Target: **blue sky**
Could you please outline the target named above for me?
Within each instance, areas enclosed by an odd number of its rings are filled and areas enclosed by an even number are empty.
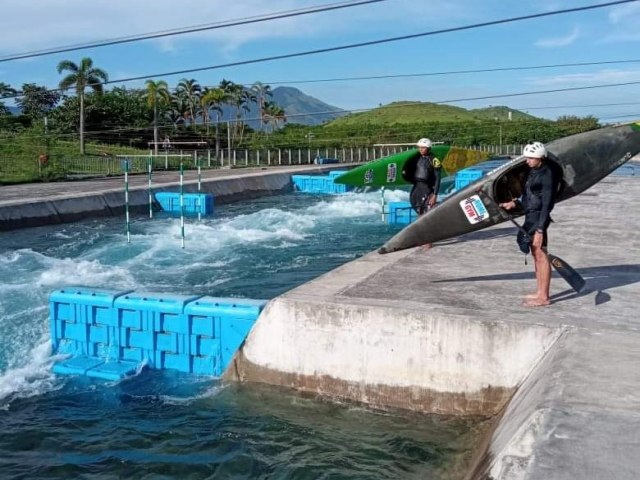
[[[172,87],[184,76],[196,78],[202,85],[215,85],[223,78],[246,84],[283,82],[330,104],[347,109],[365,109],[395,101],[444,101],[478,96],[636,81],[640,82],[640,62],[598,66],[408,78],[300,84],[294,81],[341,77],[389,75],[515,66],[640,59],[640,1],[624,5],[343,51],[164,78]],[[387,0],[380,3],[250,25],[9,62],[0,63],[0,80],[17,88],[27,81],[55,88],[61,77],[56,71],[57,62],[66,58],[78,63],[82,56],[89,56],[114,79],[172,71],[404,35],[598,3],[604,0],[533,0],[526,2],[511,0]],[[0,56],[40,49],[228,20],[331,3],[337,0],[281,0],[265,1],[127,0],[27,0],[7,2],[2,5]],[[561,114],[594,115],[606,121],[640,118],[640,104],[602,107],[584,107],[595,104],[632,102],[639,97],[640,85],[508,98],[451,103],[468,109],[503,104],[551,119]],[[133,87],[142,86],[144,80],[126,84]]]

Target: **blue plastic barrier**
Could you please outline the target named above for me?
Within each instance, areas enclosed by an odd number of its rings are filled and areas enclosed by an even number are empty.
[[[344,172],[330,172],[329,175],[292,175],[291,179],[294,186],[295,190],[307,193],[334,194],[346,193],[346,192],[351,190],[351,187],[346,185],[334,183],[334,179]]]
[[[395,225],[407,225],[415,221],[418,217],[417,213],[414,211],[409,202],[403,201],[397,201],[387,203],[387,209],[388,207],[386,218],[388,224]]]
[[[209,215],[214,213],[214,196],[211,194],[197,193],[186,193],[183,195],[184,207],[184,214],[196,214]],[[154,196],[163,211],[179,214],[181,213],[180,202],[180,193],[170,192],[157,192]]]
[[[475,164],[471,167],[466,168],[459,171],[455,174],[455,190],[457,191],[465,187],[481,178],[489,172],[501,166],[509,160],[503,159],[496,159],[494,160],[489,160]]]
[[[203,375],[220,376],[255,322],[267,301],[259,300],[204,297],[70,287],[52,292],[50,299],[50,321],[53,353],[73,355],[54,364],[54,372],[61,374],[81,375],[112,380],[118,380],[132,374],[144,365],[158,369],[170,369]]]

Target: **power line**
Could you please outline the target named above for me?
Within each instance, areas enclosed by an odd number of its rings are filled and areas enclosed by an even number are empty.
[[[400,78],[436,76],[443,76],[463,74],[489,73],[509,71],[531,70],[557,68],[619,64],[636,63],[640,63],[640,59],[631,59],[627,60],[617,60],[556,64],[527,66],[509,67],[495,67],[482,69],[468,70],[458,70],[434,72],[387,75],[348,77],[343,77],[319,79],[296,80],[288,81],[263,82],[268,85],[299,84],[334,82],[362,80],[370,80]]]
[[[147,40],[198,32],[244,25],[316,13],[329,11],[382,2],[387,0],[354,0],[346,2],[330,4],[294,10],[290,10],[263,15],[232,20],[224,22],[186,27],[175,29],[104,40],[83,44],[68,45],[49,49],[25,52],[4,57],[0,57],[0,63],[21,59],[31,58],[84,49],[101,47]]]
[[[612,2],[552,11],[479,23],[463,26],[437,30],[407,35],[338,46],[271,56],[197,68],[179,70],[168,72],[131,77],[103,82],[102,84],[122,83],[151,78],[171,76],[225,68],[299,57],[363,47],[441,34],[467,30],[508,23],[582,11],[590,10],[639,1],[637,0],[618,0]],[[22,96],[22,94],[1,97],[4,99]],[[50,89],[54,91],[61,89]]]

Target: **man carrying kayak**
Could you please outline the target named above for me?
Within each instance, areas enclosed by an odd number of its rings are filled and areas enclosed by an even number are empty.
[[[552,169],[546,163],[547,152],[544,145],[538,141],[524,146],[523,154],[530,169],[521,198],[499,204],[506,210],[511,210],[520,205],[525,209],[525,220],[523,229],[529,234],[528,238],[521,231],[518,235],[518,243],[521,249],[525,254],[531,252],[534,258],[537,287],[536,293],[526,296],[524,306],[544,306],[550,304],[549,294],[551,277],[551,265],[545,250],[547,243],[547,230],[551,221],[550,214],[554,206],[556,193],[556,183]]]
[[[421,138],[417,143],[418,148],[421,155],[416,164],[415,173],[413,181],[413,187],[410,194],[411,207],[420,215],[425,213],[436,204],[438,191],[440,187],[441,175],[441,161],[431,153],[432,142],[427,138]]]

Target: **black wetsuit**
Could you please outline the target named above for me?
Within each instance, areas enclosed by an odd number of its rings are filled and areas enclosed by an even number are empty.
[[[416,164],[414,179],[414,184],[410,194],[410,201],[413,208],[420,216],[428,210],[428,200],[431,194],[438,192],[440,186],[441,174],[440,176],[441,169],[439,160],[431,154],[419,158]]]
[[[539,230],[543,232],[543,246],[547,246],[547,229],[551,221],[550,214],[554,207],[557,183],[552,170],[547,164],[543,163],[540,167],[531,169],[526,180],[524,191],[520,201],[525,211],[525,220],[523,227],[529,234],[532,240],[534,234]],[[529,242],[520,232],[518,235],[518,244],[523,252],[529,253]]]

